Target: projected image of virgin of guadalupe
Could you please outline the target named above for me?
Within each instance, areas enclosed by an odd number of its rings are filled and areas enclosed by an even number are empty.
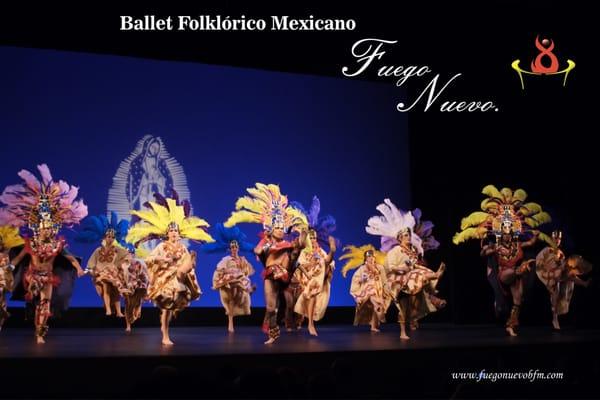
[[[162,139],[158,136],[146,135],[137,143],[133,152],[125,159],[121,163],[117,172],[113,178],[113,184],[109,191],[107,210],[111,212],[115,212],[119,215],[128,216],[130,209],[141,209],[149,201],[154,201],[154,192],[167,197],[177,192],[182,201],[191,199],[185,174],[181,166],[168,152]]]
[[[142,205],[148,201],[153,200],[153,194],[156,193],[166,194],[167,188],[172,189],[173,185],[173,179],[164,159],[160,158],[162,143],[158,138],[150,137],[143,141],[143,148],[141,153],[132,161],[127,183],[127,191],[130,208],[135,209],[141,208]]]

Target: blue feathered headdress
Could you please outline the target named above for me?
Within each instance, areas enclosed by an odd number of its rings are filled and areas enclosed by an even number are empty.
[[[321,247],[328,247],[328,237],[332,235],[336,228],[336,221],[334,217],[330,215],[327,215],[323,217],[319,217],[320,211],[320,201],[317,196],[314,196],[311,205],[310,210],[307,211],[301,203],[293,201],[289,204],[298,209],[307,216],[309,227],[317,232],[317,236],[318,242]],[[336,247],[340,248],[340,241],[336,239]]]
[[[116,212],[111,212],[111,216],[110,220],[104,215],[91,216],[87,217],[82,221],[80,229],[75,237],[75,241],[83,243],[95,243],[100,242],[103,238],[108,229],[113,229],[115,233],[115,238],[118,243],[124,246],[126,246],[125,238],[129,228],[129,222],[123,219],[119,221]]]
[[[229,228],[224,227],[223,223],[218,223],[215,227],[216,232],[212,235],[216,242],[206,243],[201,246],[201,251],[205,253],[219,253],[227,251],[230,246],[230,242],[233,240],[237,241],[239,246],[239,251],[252,252],[254,248],[253,244],[247,241],[247,236],[236,226]]]

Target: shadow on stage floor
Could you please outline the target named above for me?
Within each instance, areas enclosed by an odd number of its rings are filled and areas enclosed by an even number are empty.
[[[121,329],[51,329],[45,345],[35,345],[31,329],[14,328],[0,332],[0,375],[3,382],[0,397],[35,398],[91,397],[98,398],[426,398],[598,398],[600,331],[567,329],[557,333],[547,328],[522,328],[520,336],[515,338],[506,337],[500,327],[424,324],[406,341],[399,341],[397,325],[388,324],[378,333],[372,333],[365,327],[331,325],[319,327],[319,337],[312,337],[304,330],[285,334],[273,345],[265,346],[263,333],[256,327],[239,327],[234,334],[228,334],[223,327],[174,327],[172,331],[173,347],[161,347],[159,328],[137,328],[129,336]],[[539,373],[559,373],[563,376],[545,380],[537,373],[532,377],[515,378],[500,377],[494,373],[533,373],[536,369]],[[452,375],[461,372],[476,373],[474,377]]]

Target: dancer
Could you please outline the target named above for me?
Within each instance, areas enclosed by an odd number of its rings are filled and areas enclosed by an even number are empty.
[[[376,208],[383,215],[371,217],[368,221],[367,233],[382,236],[382,249],[392,247],[386,254],[385,266],[395,302],[399,310],[398,321],[400,328],[400,338],[404,340],[409,339],[406,330],[406,324],[410,323],[415,330],[419,320],[429,313],[434,312],[445,305],[444,301],[435,296],[438,281],[444,273],[445,265],[441,263],[436,273],[425,266],[423,259],[424,250],[422,238],[415,233],[416,220],[411,211],[405,212],[397,208],[388,198]],[[430,234],[432,230],[422,229],[425,234]],[[396,239],[395,245],[389,241],[391,237]],[[428,244],[437,243],[432,237]],[[420,218],[420,209],[418,213]]]
[[[228,329],[229,333],[234,333],[234,316],[251,315],[251,302],[250,295],[255,289],[249,278],[255,272],[252,266],[240,252],[252,252],[254,247],[251,243],[247,242],[246,237],[238,227],[226,228],[221,224],[216,224],[215,242],[202,245],[202,251],[208,253],[223,252],[229,249],[230,255],[223,257],[217,265],[213,277],[213,290],[219,290],[220,298],[228,318]]]
[[[266,311],[262,329],[269,335],[265,344],[272,344],[280,335],[280,331],[277,321],[277,312],[279,304],[279,296],[285,288],[294,272],[293,268],[298,258],[300,251],[306,246],[307,228],[307,217],[297,209],[289,205],[286,196],[281,194],[279,186],[272,184],[268,185],[257,183],[255,188],[246,189],[250,195],[239,198],[236,203],[236,209],[224,225],[230,227],[242,222],[261,223],[264,230],[261,240],[255,248],[254,252],[264,266],[263,271]],[[290,241],[285,239],[285,235],[292,229],[300,231],[299,237]]]
[[[379,252],[371,245],[366,245],[358,247],[350,245],[343,248],[345,253],[339,258],[348,260],[342,269],[342,275],[346,277],[347,272],[351,270],[356,269],[353,275],[351,283],[350,293],[356,302],[354,325],[369,324],[371,332],[379,332],[380,323],[385,322],[385,314],[393,298],[384,266],[382,265],[385,261],[385,253]]]
[[[19,236],[18,229],[10,226],[0,226],[0,331],[4,323],[10,315],[7,308],[7,297],[8,292],[12,292],[14,281],[13,273],[14,267],[10,261],[10,251],[11,249],[24,243],[23,239]]]
[[[78,188],[70,185],[63,181],[54,181],[46,164],[37,166],[42,178],[41,182],[29,171],[21,170],[18,175],[23,179],[24,183],[6,187],[0,199],[5,205],[0,211],[0,223],[25,229],[24,246],[12,261],[15,266],[15,283],[12,300],[24,300],[32,304],[35,309],[35,335],[37,343],[44,343],[48,329],[47,320],[52,315],[58,315],[68,307],[76,277],[82,276],[84,272],[77,258],[67,252],[65,239],[57,235],[62,225],[72,226],[79,223],[87,214],[87,206],[80,200],[75,200],[78,194]]]
[[[481,203],[482,211],[474,212],[461,221],[461,232],[456,234],[452,240],[456,245],[471,239],[477,239],[481,241],[481,256],[487,257],[487,278],[495,293],[495,310],[498,317],[507,314],[510,301],[512,305],[505,326],[506,332],[511,336],[517,336],[516,328],[519,324],[519,314],[524,298],[525,278],[530,271],[530,264],[535,261],[526,257],[524,249],[533,245],[539,239],[551,244],[552,240],[548,236],[534,228],[551,220],[550,215],[542,210],[539,204],[530,202],[526,204],[527,194],[522,188],[514,191],[508,188],[503,188],[500,192],[494,185],[487,185],[481,192],[488,197]]]
[[[191,206],[187,200],[179,204],[177,193],[173,193],[173,198],[166,198],[155,192],[156,202],[150,202],[145,205],[150,209],[141,211],[133,210],[132,214],[140,218],[140,221],[131,226],[125,240],[137,246],[143,241],[158,239],[162,241],[152,251],[145,261],[148,269],[150,283],[148,289],[148,296],[161,311],[162,345],[173,345],[169,333],[169,324],[172,318],[188,306],[192,300],[198,299],[202,294],[195,275],[196,253],[189,251],[181,239],[185,238],[205,242],[210,242],[214,240],[205,230],[209,225],[205,220],[190,215]]]
[[[571,299],[572,298],[575,285],[586,287],[590,284],[590,280],[582,280],[580,276],[590,273],[593,266],[579,255],[572,255],[567,258],[561,249],[562,237],[562,232],[558,231],[553,231],[552,236],[553,244],[543,249],[536,257],[536,273],[541,282],[545,285],[550,295],[550,299],[552,314],[552,325],[555,330],[560,330],[560,325],[558,320],[558,316],[568,313]]]
[[[121,308],[120,297],[125,288],[123,264],[128,257],[129,253],[125,247],[125,237],[130,224],[125,220],[118,221],[117,213],[112,212],[110,221],[105,215],[91,216],[82,221],[81,228],[74,240],[83,243],[94,243],[101,242],[100,247],[96,248],[89,259],[86,271],[90,273],[95,287],[103,302],[106,316],[115,315],[120,318],[124,317]]]
[[[132,324],[141,317],[142,305],[147,295],[147,291],[149,284],[149,276],[147,267],[143,259],[144,250],[138,249],[136,255],[136,250],[132,245],[127,246],[128,253],[127,257],[123,260],[122,265],[124,284],[121,293],[124,298],[125,306],[125,312],[126,332],[130,333],[132,329]]]
[[[301,252],[298,262],[298,266],[292,278],[298,284],[287,288],[284,292],[286,300],[286,327],[293,326],[299,329],[304,318],[308,318],[308,327],[310,335],[317,336],[317,332],[314,323],[323,317],[329,302],[332,276],[335,266],[334,257],[338,244],[336,239],[330,235],[336,228],[335,218],[330,215],[319,217],[320,211],[320,200],[314,195],[309,212],[305,209],[301,203],[292,201],[291,205],[306,215],[309,227],[308,236],[311,244]],[[322,247],[329,247],[329,252],[325,251]],[[300,318],[295,318],[296,314]]]

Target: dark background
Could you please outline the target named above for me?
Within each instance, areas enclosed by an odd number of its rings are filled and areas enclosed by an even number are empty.
[[[477,243],[456,247],[450,241],[462,217],[477,209],[482,198],[481,188],[490,183],[500,187],[523,188],[553,216],[554,222],[547,230],[557,226],[565,232],[567,253],[577,252],[595,264],[596,199],[593,193],[597,180],[592,168],[595,100],[594,37],[589,33],[593,13],[581,3],[532,3],[495,1],[416,5],[397,1],[394,7],[377,3],[352,6],[346,3],[319,4],[312,2],[282,6],[252,6],[225,1],[218,6],[171,4],[147,2],[143,5],[119,6],[104,2],[96,4],[25,6],[1,10],[0,44],[41,48],[49,48],[236,66],[341,77],[341,67],[351,61],[350,48],[355,41],[369,36],[400,41],[383,59],[384,64],[415,65],[425,64],[441,74],[442,81],[459,72],[464,76],[443,95],[451,99],[479,100],[492,99],[499,107],[499,112],[450,114],[419,108],[409,113],[412,202],[436,223],[436,236],[443,245],[430,261],[445,260],[450,267],[440,289],[449,300],[449,310],[432,316],[431,321],[489,322],[493,320],[492,301]],[[345,32],[119,32],[119,15],[185,15],[208,14],[255,17],[278,15],[353,18],[357,21],[357,30]],[[558,59],[570,58],[578,63],[564,88],[555,84],[539,84],[521,91],[517,75],[509,66],[512,61],[520,57],[526,66],[536,53],[532,43],[537,34],[554,38]],[[576,288],[571,313],[562,319],[564,324],[597,327],[598,287],[593,285],[587,290]],[[550,309],[545,289],[537,281],[521,318],[524,323],[550,323]],[[428,81],[418,80],[408,87],[408,99],[413,99]],[[380,80],[372,74],[359,79]],[[375,151],[381,143],[373,143],[369,150]],[[353,190],[374,190],[367,186]]]

